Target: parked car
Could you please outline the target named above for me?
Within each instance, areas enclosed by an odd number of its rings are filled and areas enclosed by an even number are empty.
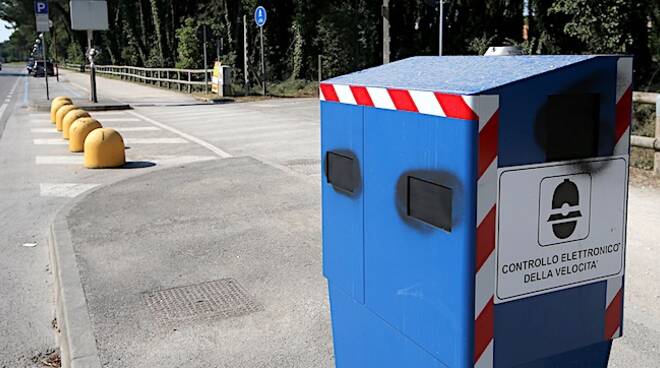
[[[34,59],[30,58],[27,62],[26,67],[28,74],[28,75],[32,74],[34,67],[35,63]]]
[[[0,62],[0,72],[2,69],[2,62]]]
[[[45,75],[44,70],[44,62],[42,61],[37,61],[35,65],[32,73],[34,77],[42,77]],[[46,68],[47,70],[48,76],[55,76],[55,74],[54,67],[52,62],[48,61],[46,64]]]

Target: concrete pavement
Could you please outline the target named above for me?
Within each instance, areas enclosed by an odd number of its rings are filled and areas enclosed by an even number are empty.
[[[147,106],[168,106],[205,104],[195,99],[191,95],[148,86],[139,83],[135,83],[108,78],[97,77],[97,95],[100,100],[106,100],[124,103],[127,103],[134,107]],[[88,98],[90,82],[88,74],[84,74],[61,69],[61,84],[64,89],[68,90],[72,98]]]
[[[622,368],[629,367],[658,367],[660,363],[660,270],[658,266],[660,258],[660,230],[658,226],[660,219],[660,186],[652,187],[631,186],[629,190],[629,204],[627,242],[624,312],[624,337],[615,341],[612,351],[610,367]]]
[[[78,263],[101,363],[105,367],[276,367],[333,367],[331,338],[326,288],[321,269],[319,196],[315,185],[252,158],[242,157],[183,166],[137,177],[95,191],[73,206],[63,219],[69,224],[72,244]],[[188,296],[172,301],[173,296],[155,301],[157,312],[147,299],[151,293],[174,288],[193,287],[228,278],[234,279],[263,308],[243,315],[228,317],[212,313],[218,300],[230,297],[209,289],[202,296],[189,292],[178,292]],[[208,309],[194,311],[190,304],[208,303]]]

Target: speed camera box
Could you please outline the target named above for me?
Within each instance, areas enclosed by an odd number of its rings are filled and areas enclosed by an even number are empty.
[[[320,85],[323,175],[322,182],[324,274],[328,279],[337,367],[544,367],[549,366],[606,367],[612,340],[622,334],[623,289],[631,103],[632,58],[619,56],[507,56],[485,57],[456,56],[452,57],[415,57],[325,81]]]

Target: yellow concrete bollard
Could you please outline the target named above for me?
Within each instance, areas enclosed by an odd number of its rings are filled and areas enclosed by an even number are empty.
[[[90,117],[80,118],[74,121],[69,130],[69,152],[82,152],[84,149],[84,144],[85,140],[89,133],[96,129],[102,128],[102,126],[97,120]]]
[[[79,109],[80,108],[76,105],[71,104],[69,105],[65,105],[59,108],[56,113],[56,127],[57,131],[62,131],[63,129],[62,125],[64,117],[70,111]]]
[[[90,117],[89,113],[81,109],[71,110],[64,116],[62,124],[62,130],[64,140],[69,140],[70,130],[71,125],[78,119],[83,118]]]
[[[73,103],[71,99],[62,97],[58,97],[58,99],[54,100],[51,105],[50,115],[51,121],[54,125],[56,122],[56,114],[59,108],[65,105],[72,105]]]
[[[57,101],[63,100],[67,100],[72,101],[72,99],[70,97],[66,96],[58,96],[54,98],[53,99],[51,103],[52,104]]]
[[[121,166],[125,164],[125,148],[123,140],[120,134],[113,129],[107,128],[100,128],[92,130],[87,136],[84,143],[84,164],[86,168],[112,168]]]

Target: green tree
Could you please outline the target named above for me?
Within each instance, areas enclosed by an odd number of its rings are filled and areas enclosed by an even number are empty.
[[[638,84],[643,84],[650,71],[652,60],[649,43],[649,33],[648,24],[651,5],[650,0],[557,0],[549,9],[549,13],[562,15],[568,18],[563,28],[565,34],[578,40],[581,44],[578,50],[573,51],[580,53],[589,53],[604,54],[608,53],[631,54],[635,55],[635,67]]]
[[[85,59],[83,51],[77,43],[71,42],[68,46],[66,50],[66,61],[70,63],[81,64],[85,63]]]
[[[195,21],[191,18],[186,18],[182,27],[176,30],[176,39],[178,42],[176,67],[186,69],[198,68],[200,64],[199,41],[196,30],[197,28]]]

